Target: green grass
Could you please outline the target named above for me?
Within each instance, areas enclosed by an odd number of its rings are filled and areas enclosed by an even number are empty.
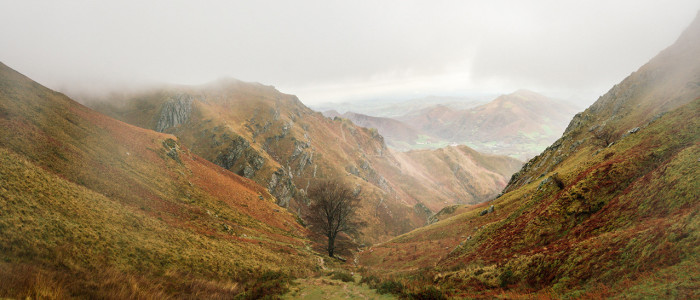
[[[235,294],[243,291],[250,280],[255,280],[260,269],[276,269],[285,274],[304,275],[304,269],[298,266],[309,263],[304,258],[275,253],[258,244],[204,235],[171,226],[139,210],[126,207],[99,194],[49,173],[8,150],[0,148],[0,206],[2,213],[0,220],[0,260],[8,272],[0,272],[0,278],[5,281],[26,283],[0,288],[0,296],[40,296],[46,290],[54,290],[59,297],[67,293],[103,297],[168,295],[168,291],[177,291],[195,295]],[[181,289],[200,281],[201,287],[192,286],[190,291]]]
[[[284,299],[337,299],[396,299],[396,297],[390,294],[382,294],[378,293],[365,284],[359,284],[352,282],[345,282],[340,280],[336,280],[329,277],[321,277],[317,278],[313,278],[299,279],[295,281],[295,286],[292,286],[290,292],[282,297]]]
[[[695,100],[657,120],[637,133],[601,150],[599,146],[583,144],[552,170],[541,176],[534,176],[525,184],[494,201],[497,213],[477,216],[484,206],[469,209],[464,213],[403,235],[362,253],[360,262],[375,274],[412,285],[435,284],[451,296],[474,297],[516,296],[534,292],[537,297],[593,298],[600,297],[652,297],[691,298],[698,288],[697,273],[700,233],[698,216],[700,183],[697,160],[700,155],[698,139],[700,100]],[[555,172],[562,183],[560,187],[553,183],[544,185],[539,184]],[[452,251],[441,250],[446,246],[451,249],[459,242],[463,243]],[[684,274],[673,274],[672,270],[680,271],[689,270]],[[467,242],[456,237],[472,236]],[[441,252],[426,262],[422,259]]]
[[[312,251],[307,250],[306,230],[296,223],[292,214],[277,211],[272,197],[263,187],[224,171],[192,153],[171,136],[139,128],[105,117],[78,104],[61,94],[49,90],[0,64],[0,265],[0,290],[0,297],[23,298],[65,298],[69,296],[92,298],[228,298],[250,291],[268,279],[260,276],[269,270],[289,277],[306,276],[315,268]]]

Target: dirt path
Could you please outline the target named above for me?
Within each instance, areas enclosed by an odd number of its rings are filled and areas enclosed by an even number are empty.
[[[330,279],[329,277],[322,277],[318,278],[308,278],[295,280],[296,286],[290,287],[290,292],[282,296],[282,299],[397,299],[393,296],[388,294],[385,295],[377,294],[375,290],[370,289],[367,285]],[[356,282],[359,282],[359,278],[356,278]]]

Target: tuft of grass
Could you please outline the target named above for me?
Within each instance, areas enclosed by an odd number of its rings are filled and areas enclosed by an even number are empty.
[[[516,279],[511,269],[507,268],[500,274],[498,278],[499,282],[499,286],[504,288],[516,282]]]
[[[353,282],[354,284],[355,280],[354,278],[351,274],[344,271],[333,271],[331,274],[331,279],[340,280],[344,282]]]
[[[411,292],[407,293],[406,298],[414,300],[444,300],[448,299],[443,292],[439,290],[435,287],[430,285],[417,290],[419,291]]]
[[[281,295],[287,293],[289,290],[289,286],[293,278],[286,274],[276,271],[265,271],[254,281],[246,291],[236,296],[236,299],[279,299]]]
[[[404,291],[405,287],[402,283],[397,281],[391,280],[387,280],[383,281],[377,285],[376,289],[378,293],[385,294],[389,294],[402,295]]]
[[[360,281],[361,284],[366,284],[372,287],[376,287],[380,282],[382,280],[375,275],[366,275],[368,276],[363,276]]]

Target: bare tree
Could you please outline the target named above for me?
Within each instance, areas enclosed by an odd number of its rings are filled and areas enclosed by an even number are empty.
[[[355,233],[358,228],[363,224],[355,219],[355,214],[356,210],[359,206],[360,198],[358,194],[338,180],[323,180],[315,183],[308,191],[308,196],[311,202],[307,216],[307,221],[311,224],[311,229],[328,237],[328,244],[327,249],[329,256],[333,257],[336,247],[336,239],[341,232],[349,233]]]

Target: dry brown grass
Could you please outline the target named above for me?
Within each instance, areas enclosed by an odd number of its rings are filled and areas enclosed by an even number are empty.
[[[232,174],[192,154],[181,144],[175,158],[164,145],[178,144],[171,136],[139,128],[111,119],[78,104],[64,96],[44,88],[3,65],[0,69],[0,255],[2,277],[13,285],[1,285],[0,297],[63,298],[78,297],[122,299],[129,298],[228,298],[251,287],[261,273],[271,271],[291,276],[304,276],[314,270],[314,254],[306,248],[306,230],[296,222],[292,214],[277,211],[277,206],[263,187]]]

